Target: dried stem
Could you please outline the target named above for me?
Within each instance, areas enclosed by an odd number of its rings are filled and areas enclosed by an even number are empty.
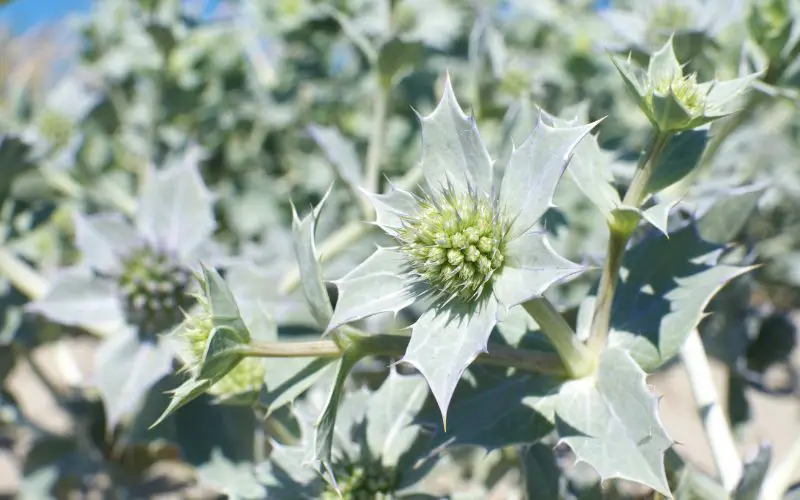
[[[759,498],[762,500],[781,500],[791,485],[795,477],[796,472],[800,469],[800,437],[796,438],[783,462],[779,463],[771,473],[766,478],[762,486]]]
[[[743,467],[736,446],[730,426],[719,403],[717,391],[715,387],[708,360],[699,332],[694,328],[680,350],[680,354],[691,383],[691,387],[697,408],[721,479],[724,487],[729,492],[735,489],[742,474]]]

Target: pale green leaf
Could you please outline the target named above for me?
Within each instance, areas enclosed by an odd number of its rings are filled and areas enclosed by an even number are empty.
[[[388,192],[383,194],[378,194],[366,193],[376,211],[376,223],[390,233],[402,226],[402,218],[414,216],[419,208],[419,203],[412,194],[391,186]]]
[[[411,282],[405,275],[406,262],[403,256],[396,250],[389,248],[380,248],[357,267],[335,283],[339,291],[338,302],[326,331],[330,331],[344,324],[382,312],[397,312],[413,303],[414,299],[411,290]]]
[[[110,331],[121,330],[125,323],[125,316],[116,286],[112,281],[96,277],[89,269],[77,267],[65,269],[58,273],[44,296],[28,304],[25,310],[42,315],[52,321],[66,325],[90,327],[99,326]]]
[[[322,277],[322,271],[315,245],[315,234],[317,221],[323,204],[330,193],[330,189],[317,206],[305,217],[301,220],[293,207],[292,237],[294,249],[297,260],[301,278],[301,287],[308,302],[311,313],[320,327],[325,328],[329,323],[334,313]]]
[[[427,397],[428,389],[422,377],[399,375],[395,369],[391,369],[387,378],[378,390],[371,394],[366,412],[367,421],[366,438],[372,457],[379,457],[384,467],[396,467],[401,456],[418,436],[420,430],[410,425]]]
[[[313,455],[310,461],[330,484],[337,486],[331,460],[335,431],[336,419],[340,401],[343,393],[343,387],[351,370],[359,360],[363,357],[363,353],[347,349],[339,360],[336,376],[323,410],[315,426],[313,445]]]
[[[561,490],[562,474],[557,461],[553,447],[542,443],[535,443],[521,449],[521,463],[526,495],[527,500],[558,500],[562,499]]]
[[[696,129],[681,132],[670,137],[656,169],[647,186],[647,193],[656,193],[681,180],[697,167],[702,154],[708,141],[708,129]]]
[[[141,244],[141,239],[137,234],[135,229],[119,214],[114,213],[87,215],[77,213],[74,219],[75,229],[75,243],[81,254],[82,259],[95,269],[108,273],[116,273],[121,271],[121,262],[122,258]]]
[[[553,430],[555,396],[560,385],[558,381],[544,377],[536,377],[526,374],[508,375],[506,371],[477,366],[469,369],[476,381],[474,386],[465,381],[455,391],[450,407],[446,432],[443,427],[439,412],[431,408],[425,410],[419,417],[420,423],[434,429],[431,439],[432,455],[447,448],[465,446],[477,446],[489,451],[507,446],[529,444],[537,441]]]
[[[728,190],[721,192],[712,192],[709,197],[708,203],[704,203],[698,208],[700,212],[697,222],[698,233],[706,241],[721,244],[726,244],[732,240],[746,224],[749,216],[756,208],[766,189],[766,184],[762,183]]]
[[[201,265],[201,285],[210,310],[211,318],[215,327],[229,327],[234,340],[242,344],[250,342],[250,334],[242,318],[236,301],[226,282],[215,269]]]
[[[622,205],[619,194],[613,185],[614,178],[611,168],[613,159],[612,154],[600,149],[596,135],[589,135],[581,141],[575,149],[574,155],[567,169],[567,173],[577,186],[592,202],[608,221],[613,221],[612,212]]]
[[[750,268],[716,264],[721,246],[700,240],[694,226],[688,225],[667,237],[662,234],[651,234],[626,252],[612,312],[610,343],[630,351],[633,358],[647,371],[656,369],[675,355],[686,337],[704,316],[704,309],[710,299],[728,281],[750,269]]]
[[[634,481],[648,486],[666,495],[670,493],[664,466],[664,453],[673,444],[660,420],[657,410],[657,399],[647,387],[645,374],[627,352],[616,348],[607,348],[601,356],[597,373],[590,377],[565,383],[560,391],[556,408],[557,425],[561,442],[565,443],[575,452],[577,460],[585,462],[594,468],[603,479],[618,478]]]
[[[642,217],[664,235],[668,235],[668,223],[669,215],[676,202],[669,200],[665,200],[657,203],[640,212]]]
[[[672,37],[670,37],[663,47],[658,50],[651,55],[647,71],[649,81],[655,84],[662,82],[672,82],[683,75],[683,70],[680,63],[677,58],[674,51]]]
[[[318,380],[332,374],[334,366],[329,358],[277,358],[269,361],[258,404],[264,407],[267,416],[276,410],[292,402]]]
[[[492,296],[472,307],[456,305],[429,309],[419,318],[412,328],[411,340],[401,361],[409,364],[421,372],[427,381],[441,412],[443,421],[446,428],[448,408],[454,391],[464,371],[479,354],[486,351],[488,338],[497,321],[498,304]]]
[[[711,84],[709,92],[707,96],[706,115],[711,116],[724,116],[736,112],[741,108],[742,104],[740,97],[756,82],[762,73],[753,73],[742,77],[724,81],[715,81]]]
[[[338,175],[348,183],[352,188],[356,189],[361,186],[363,177],[363,169],[354,145],[350,140],[343,136],[337,128],[333,127],[329,127],[313,124],[308,127],[308,132],[317,144],[320,146],[329,162],[334,166]]]
[[[167,343],[156,339],[142,340],[134,329],[127,328],[109,337],[101,344],[96,355],[94,381],[99,391],[104,403],[108,428],[112,428],[137,407],[148,390],[163,377],[172,371],[172,361],[174,353]]]
[[[142,188],[136,216],[136,226],[150,243],[159,248],[175,252],[182,257],[188,257],[206,241],[216,228],[216,220],[213,213],[213,196],[208,190],[199,172],[199,166],[201,155],[199,148],[191,147],[172,167],[158,171],[149,171]]]
[[[184,382],[179,386],[170,392],[171,397],[166,409],[162,413],[150,426],[151,429],[159,425],[168,417],[173,414],[179,409],[203,394],[213,385],[214,381],[206,379],[202,379],[190,378]]]
[[[543,233],[531,231],[513,239],[506,244],[506,260],[503,269],[493,285],[493,291],[502,305],[508,309],[534,297],[540,296],[552,285],[571,276],[576,275],[584,271],[583,267],[560,256],[553,250]]]
[[[245,499],[259,499],[266,498],[265,486],[259,480],[256,469],[253,463],[247,461],[235,462],[226,457],[219,449],[214,449],[208,462],[197,467],[196,471],[201,485],[209,486],[222,493],[228,498]]]
[[[500,206],[513,221],[509,236],[515,237],[527,232],[541,217],[550,206],[558,183],[577,145],[589,132],[595,124],[573,127],[552,127],[539,118],[536,127],[524,142],[512,152],[502,180],[499,197]]]
[[[422,166],[425,177],[431,189],[438,193],[450,185],[459,193],[467,193],[470,189],[489,195],[492,191],[492,161],[480,136],[475,120],[465,115],[457,102],[449,75],[445,81],[443,96],[434,111],[429,116],[421,117],[422,133]]]

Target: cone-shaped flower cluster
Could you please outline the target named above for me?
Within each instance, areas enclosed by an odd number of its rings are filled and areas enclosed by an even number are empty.
[[[479,298],[500,270],[505,258],[503,254],[504,241],[508,228],[489,197],[480,197],[474,194],[464,195],[449,192],[438,198],[427,198],[419,201],[420,209],[417,215],[403,218],[403,223],[397,235],[401,251],[407,256],[411,270],[432,287],[432,294],[446,300],[458,298],[468,302]]]
[[[671,37],[662,48],[651,55],[647,70],[634,66],[630,60],[614,60],[615,65],[625,81],[628,91],[654,126],[661,132],[675,133],[695,128],[716,119],[730,114],[738,110],[737,98],[745,91],[758,74],[752,74],[733,80],[698,83],[695,74],[684,75],[682,66],[676,58]]]

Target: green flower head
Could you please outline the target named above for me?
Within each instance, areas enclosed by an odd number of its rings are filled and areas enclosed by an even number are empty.
[[[377,223],[397,244],[379,250],[336,283],[340,293],[328,330],[377,313],[398,310],[420,301],[426,310],[413,326],[411,340],[402,361],[413,365],[425,376],[444,415],[460,375],[478,354],[485,350],[489,334],[508,309],[536,297],[554,283],[581,272],[581,267],[555,254],[537,223],[551,204],[553,193],[575,147],[594,125],[553,127],[540,120],[526,141],[514,150],[500,182],[494,183],[493,162],[484,145],[474,120],[466,116],[458,105],[448,77],[441,101],[430,115],[420,118],[422,129],[422,167],[427,184],[418,195],[394,189],[384,195],[369,194],[377,212]]]
[[[733,80],[698,83],[696,73],[684,75],[683,68],[677,59],[671,37],[662,48],[651,55],[647,70],[633,65],[630,59],[624,60],[612,59],[615,65],[625,81],[628,91],[651,122],[660,132],[676,132],[692,129],[738,110],[737,99],[759,74],[752,74]]]

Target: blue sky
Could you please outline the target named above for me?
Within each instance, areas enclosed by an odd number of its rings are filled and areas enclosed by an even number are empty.
[[[90,7],[92,0],[11,0],[10,4],[0,7],[0,23],[10,23],[16,32],[21,32],[33,26],[58,20],[73,12],[86,12]]]

